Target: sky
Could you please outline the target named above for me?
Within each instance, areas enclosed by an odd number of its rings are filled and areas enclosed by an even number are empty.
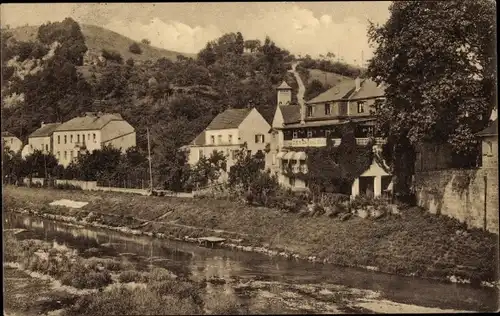
[[[60,21],[67,17],[71,17],[80,23],[102,26],[138,41],[144,38],[150,39],[152,45],[180,52],[197,53],[209,41],[217,38],[225,33],[241,31],[245,39],[259,39],[263,41],[267,35],[279,46],[288,50],[295,55],[309,54],[314,57],[330,52],[342,57],[344,61],[355,64],[365,62],[372,56],[373,48],[369,45],[367,35],[368,21],[383,24],[389,17],[388,9],[390,2],[380,1],[352,1],[340,2],[267,2],[175,3],[107,3],[1,4],[1,26],[39,25],[51,21]]]

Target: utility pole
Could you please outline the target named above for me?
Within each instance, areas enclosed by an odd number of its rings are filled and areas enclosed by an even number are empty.
[[[149,132],[149,128],[147,128],[147,134],[148,148],[148,152],[149,168],[150,182],[150,186],[151,194],[153,190],[153,186],[152,169],[152,162],[150,150],[150,141]]]

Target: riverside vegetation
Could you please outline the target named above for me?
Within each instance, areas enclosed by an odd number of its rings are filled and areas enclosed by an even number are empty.
[[[171,197],[150,197],[100,192],[35,189],[7,186],[4,190],[4,210],[9,211],[29,210],[33,214],[49,214],[65,216],[75,223],[137,229],[149,234],[173,238],[196,237],[215,235],[238,241],[240,245],[265,247],[278,253],[283,252],[296,254],[303,258],[314,257],[316,261],[323,261],[346,266],[372,267],[382,272],[433,278],[444,280],[452,277],[478,284],[482,281],[495,282],[498,276],[495,261],[498,246],[497,235],[477,229],[468,229],[453,218],[433,215],[415,207],[399,208],[398,214],[393,214],[384,202],[379,201],[379,210],[386,209],[386,213],[371,209],[375,202],[358,199],[349,204],[345,203],[345,211],[327,212],[311,209],[307,212],[293,212],[263,207],[257,207],[231,200],[207,198],[203,199],[187,199]],[[49,203],[58,199],[68,199],[90,202],[83,209],[69,209],[61,207],[49,207]],[[358,211],[352,212],[355,207]]]
[[[81,257],[76,251],[60,245],[33,239],[19,240],[10,232],[4,233],[5,256],[4,260],[12,265],[16,265],[22,270],[33,273],[34,272],[51,277],[54,281],[68,287],[68,291],[74,294],[66,298],[66,305],[62,311],[61,315],[129,315],[164,314],[167,305],[169,314],[186,315],[213,313],[218,314],[233,314],[239,311],[239,305],[234,301],[209,296],[203,297],[201,293],[206,281],[197,282],[179,277],[167,270],[158,267],[140,271],[136,265],[130,262],[112,259],[88,258]]]

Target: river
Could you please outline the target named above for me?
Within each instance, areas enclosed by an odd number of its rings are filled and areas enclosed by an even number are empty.
[[[235,296],[246,304],[255,306],[264,301],[268,303],[278,301],[288,308],[285,312],[327,313],[402,312],[491,311],[497,310],[498,294],[497,289],[458,284],[450,284],[437,281],[391,275],[357,269],[293,260],[225,249],[210,249],[187,243],[157,239],[145,236],[132,236],[102,229],[71,226],[63,223],[7,212],[4,216],[4,228],[19,228],[28,229],[18,238],[33,238],[56,242],[78,250],[84,256],[98,256],[104,258],[119,258],[136,262],[146,268],[149,264],[166,268],[179,275],[187,276],[193,279],[209,279],[214,277],[227,281],[224,285],[210,285],[213,291],[222,291],[227,294]],[[245,288],[243,284],[253,284]],[[258,310],[250,308],[250,312]],[[88,249],[93,249],[92,255]]]

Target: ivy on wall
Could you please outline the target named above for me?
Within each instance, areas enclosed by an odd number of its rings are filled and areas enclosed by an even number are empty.
[[[351,186],[355,179],[368,169],[372,162],[373,158],[373,153],[372,148],[374,143],[372,139],[365,145],[357,145],[354,133],[356,124],[350,123],[343,126],[341,130],[342,135],[340,145],[335,148],[330,140],[326,147],[310,148],[306,150],[308,156],[307,163],[308,169],[307,178],[310,188],[314,193],[327,192],[334,192],[347,194],[351,194]]]

